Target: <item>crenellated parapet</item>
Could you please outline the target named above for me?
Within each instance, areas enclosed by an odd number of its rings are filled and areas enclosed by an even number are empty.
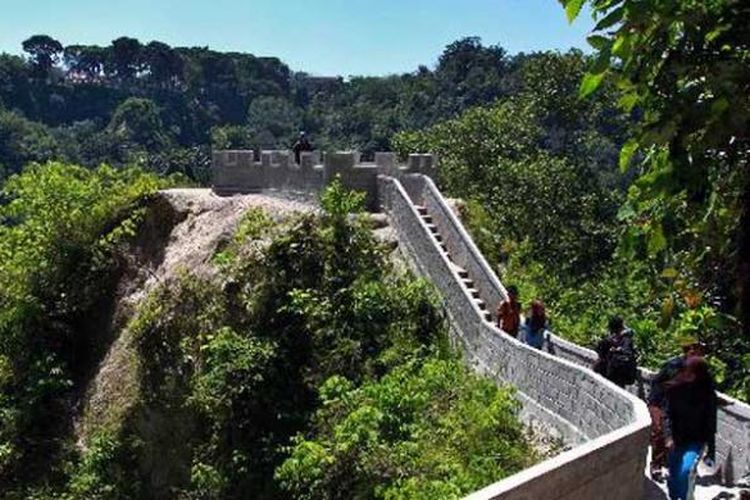
[[[436,157],[431,154],[411,154],[405,164],[399,164],[396,153],[380,152],[375,154],[374,162],[360,162],[360,152],[354,151],[332,152],[322,154],[318,151],[301,152],[299,165],[294,160],[294,154],[288,150],[262,150],[258,158],[253,150],[215,150],[212,156],[213,190],[221,195],[255,192],[266,190],[318,191],[338,176],[346,187],[366,192],[368,206],[374,209],[377,198],[377,176],[381,174],[399,178],[404,174],[421,173],[435,177],[437,164]]]

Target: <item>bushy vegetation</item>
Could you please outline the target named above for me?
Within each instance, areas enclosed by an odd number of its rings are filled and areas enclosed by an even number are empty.
[[[85,449],[78,449],[68,426],[82,380],[92,373],[78,374],[67,364],[88,362],[95,358],[69,357],[65,342],[53,343],[65,333],[73,344],[90,347],[97,340],[87,318],[63,327],[50,321],[34,331],[3,322],[3,347],[18,345],[19,354],[3,351],[8,368],[3,395],[28,394],[35,400],[3,400],[4,415],[15,415],[14,427],[4,427],[3,487],[11,496],[72,499],[177,496],[191,498],[339,498],[344,490],[331,484],[312,493],[293,489],[285,479],[294,440],[324,440],[338,451],[352,445],[347,435],[330,435],[324,422],[334,425],[334,416],[373,411],[389,414],[382,422],[383,443],[401,450],[390,463],[368,462],[372,468],[357,490],[370,498],[434,491],[459,495],[528,466],[536,457],[518,419],[518,406],[512,391],[471,374],[451,352],[437,295],[427,283],[397,272],[363,220],[349,218],[362,207],[363,195],[348,192],[336,181],[322,196],[323,215],[300,215],[280,224],[258,209],[247,212],[233,237],[215,257],[216,276],[202,278],[187,271],[153,290],[120,335],[130,339],[138,389],[124,409],[108,408],[117,418],[109,418],[82,437]],[[34,214],[61,211],[48,230],[38,226],[43,256],[18,257],[14,267],[45,281],[43,288],[70,311],[55,302],[54,315],[92,314],[92,301],[111,286],[117,270],[114,250],[132,234],[143,211],[138,202],[161,185],[154,177],[135,171],[91,170],[55,164],[30,170],[6,185],[12,200],[3,216],[14,217],[0,243],[15,241],[10,231],[28,231],[35,223]],[[43,311],[47,304],[23,304],[20,291],[3,297],[3,319]],[[372,421],[352,419],[345,425],[353,435],[369,435]],[[30,446],[31,438],[43,429],[58,448]],[[297,481],[317,481],[314,469],[293,472]],[[349,406],[331,406],[334,387],[350,402]],[[56,364],[39,366],[35,355]],[[66,189],[46,189],[64,181]],[[75,248],[75,260],[64,252]],[[3,277],[23,277],[21,271]],[[29,191],[31,181],[40,188]]]
[[[619,146],[624,140],[624,118],[616,113],[608,96],[594,102],[580,101],[574,92],[586,68],[586,59],[580,54],[544,54],[526,58],[518,72],[524,76],[517,94],[501,100],[491,107],[474,108],[453,119],[421,131],[402,132],[394,137],[394,145],[402,155],[417,151],[434,151],[440,158],[439,182],[449,195],[464,198],[475,219],[469,222],[478,230],[476,219],[482,219],[482,234],[476,231],[487,255],[499,258],[510,251],[512,245],[528,240],[527,250],[535,259],[556,272],[579,275],[592,272],[611,255],[616,239],[613,228],[620,196],[614,189],[622,182],[615,166]],[[559,69],[550,73],[550,66]]]
[[[520,406],[509,387],[500,389],[491,381],[473,376],[460,360],[418,357],[396,367],[382,378],[359,386],[340,376],[331,377],[321,388],[321,403],[313,418],[315,430],[311,439],[299,436],[289,457],[277,471],[277,476],[285,490],[295,498],[306,499],[329,498],[458,498],[532,464],[538,456],[530,446],[516,416]]]
[[[58,163],[30,166],[23,175],[12,177],[5,185],[0,213],[0,473],[5,488],[48,470],[48,466],[65,447],[60,435],[70,413],[68,398],[89,364],[96,360],[103,333],[95,318],[101,318],[118,271],[116,245],[132,233],[141,214],[137,204],[170,181],[135,169],[117,170],[104,166],[94,170]]]
[[[422,66],[410,73],[385,77],[316,77],[292,71],[278,59],[239,53],[222,53],[203,48],[172,47],[156,41],[145,44],[128,37],[117,38],[107,47],[74,45],[64,47],[51,37],[39,35],[28,38],[23,47],[27,57],[0,54],[0,164],[8,175],[19,171],[29,161],[61,160],[88,166],[137,164],[159,173],[181,172],[198,182],[208,182],[209,147],[267,149],[291,147],[299,130],[307,130],[318,149],[359,149],[368,157],[375,151],[391,150],[391,137],[400,130],[422,128],[478,105],[492,103],[495,99],[516,92],[523,75],[518,70],[528,55],[510,56],[499,46],[483,46],[478,38],[466,38],[447,45],[434,69]]]
[[[634,330],[644,365],[655,366],[677,351],[677,338],[690,333],[707,342],[720,388],[750,401],[750,194],[747,6],[738,0],[654,2],[590,0],[597,24],[589,41],[598,54],[590,58],[579,51],[509,55],[472,37],[449,44],[434,67],[382,78],[320,78],[293,72],[277,59],[119,38],[106,47],[70,45],[40,34],[23,42],[27,58],[0,54],[0,370],[0,487],[6,496],[22,498],[126,498],[156,496],[195,498],[379,498],[456,497],[522,468],[536,458],[520,428],[512,392],[475,377],[449,353],[440,306],[429,284],[396,273],[361,221],[347,218],[363,200],[335,183],[322,197],[324,212],[279,224],[257,209],[249,212],[231,241],[215,257],[216,277],[199,277],[190,273],[154,290],[127,326],[137,361],[138,398],[113,421],[87,436],[84,451],[75,445],[70,425],[82,388],[108,342],[107,312],[120,269],[117,252],[136,230],[149,195],[175,181],[154,175],[181,172],[199,183],[208,180],[209,147],[287,148],[299,129],[309,131],[317,147],[438,153],[440,186],[448,195],[464,198],[462,217],[506,284],[518,284],[523,300],[545,299],[555,331],[587,346],[602,335],[609,315],[620,313]],[[576,18],[586,0],[563,0],[569,19]]]

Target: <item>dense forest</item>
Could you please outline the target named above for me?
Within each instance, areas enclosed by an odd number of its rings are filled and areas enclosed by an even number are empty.
[[[486,104],[515,91],[519,84],[521,67],[536,56],[509,57],[500,46],[484,47],[477,38],[462,39],[446,47],[434,71],[423,66],[413,73],[386,77],[320,77],[294,72],[279,60],[240,53],[222,53],[203,48],[173,48],[155,40],[146,44],[123,36],[106,47],[73,45],[65,47],[49,36],[36,35],[22,43],[27,57],[0,55],[0,162],[7,176],[20,170],[25,163],[56,158],[92,167],[104,162],[115,165],[136,163],[159,173],[182,172],[199,181],[206,181],[209,147],[289,148],[300,130],[306,130],[320,149],[357,148],[367,155],[379,150],[390,150],[391,137],[399,130],[422,128],[476,105]],[[580,53],[558,57],[581,58]]]
[[[590,38],[592,56],[577,50],[512,55],[471,37],[448,44],[434,66],[387,77],[319,77],[293,71],[277,59],[119,38],[106,47],[62,44],[47,35],[34,35],[23,43],[24,56],[0,55],[0,479],[17,498],[121,498],[159,494],[195,498],[235,498],[249,488],[262,498],[398,498],[459,496],[540,459],[519,423],[513,391],[472,375],[446,346],[444,319],[431,287],[397,271],[362,219],[349,219],[362,200],[335,184],[322,196],[323,214],[279,222],[260,211],[249,211],[234,237],[216,257],[217,280],[190,274],[152,292],[123,328],[133,337],[139,360],[138,398],[128,412],[92,430],[81,448],[69,426],[88,373],[86,361],[102,356],[88,322],[122,274],[123,260],[148,217],[159,188],[208,184],[211,147],[287,148],[303,129],[319,149],[437,153],[441,161],[438,182],[444,193],[457,198],[463,220],[505,284],[518,284],[524,306],[537,297],[546,303],[553,331],[589,347],[604,333],[608,317],[619,313],[634,331],[641,364],[654,368],[679,351],[680,338],[694,336],[705,342],[719,389],[750,402],[750,6],[738,0],[657,2],[568,0],[561,2],[571,22],[587,2],[597,22]],[[162,448],[173,452],[157,487],[136,465],[155,460]],[[197,430],[161,441],[139,424],[157,414],[164,428]]]

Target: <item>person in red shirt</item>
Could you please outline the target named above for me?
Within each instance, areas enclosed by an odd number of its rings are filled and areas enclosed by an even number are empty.
[[[519,300],[517,287],[511,285],[507,289],[508,298],[500,303],[497,309],[497,326],[510,335],[517,338],[519,331],[521,321],[520,317],[521,307]]]

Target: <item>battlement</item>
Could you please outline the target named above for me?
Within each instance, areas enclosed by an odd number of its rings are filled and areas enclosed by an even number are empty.
[[[254,150],[215,150],[212,156],[213,190],[219,194],[249,193],[272,189],[295,191],[319,191],[338,175],[346,187],[366,192],[367,196],[366,202],[369,208],[374,208],[377,197],[377,176],[381,174],[399,178],[404,174],[419,173],[435,177],[437,161],[433,154],[410,154],[406,164],[399,164],[396,153],[384,152],[375,153],[374,162],[360,162],[360,152],[354,151],[319,153],[319,151],[301,152],[299,165],[295,162],[293,153],[288,150],[262,150],[257,161]]]

